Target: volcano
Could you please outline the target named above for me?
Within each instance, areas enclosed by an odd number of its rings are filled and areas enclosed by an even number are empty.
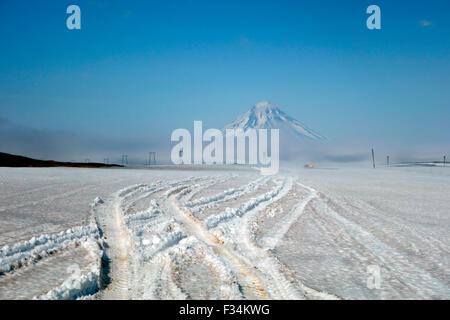
[[[285,159],[302,157],[315,152],[320,148],[327,139],[316,131],[311,129],[299,121],[288,115],[277,106],[266,101],[263,101],[258,103],[245,113],[237,117],[235,121],[225,126],[222,130],[231,129],[243,129],[245,131],[249,129],[279,129],[280,137],[280,156]]]
[[[263,101],[258,103],[245,113],[241,115],[233,122],[227,125],[224,129],[242,129],[245,131],[250,128],[255,129],[278,129],[286,135],[292,138],[295,137],[304,139],[304,138],[312,140],[325,140],[325,137],[313,130],[309,128],[297,120],[291,117],[279,109],[279,107],[266,101]]]

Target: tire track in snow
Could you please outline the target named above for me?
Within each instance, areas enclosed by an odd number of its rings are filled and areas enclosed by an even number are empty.
[[[118,191],[101,204],[94,208],[94,212],[107,244],[105,252],[110,262],[109,276],[111,280],[110,284],[98,294],[98,298],[105,299],[128,299],[134,294],[133,290],[137,288],[146,289],[138,284],[137,279],[129,278],[141,274],[145,274],[146,269],[141,269],[146,265],[129,265],[140,261],[129,258],[134,253],[130,233],[134,228],[129,230],[125,221],[122,208],[129,208],[134,202],[152,194],[156,191],[165,191],[158,200],[161,204],[161,213],[155,216],[149,214],[149,220],[142,212],[126,216],[128,221],[136,221],[135,226],[140,228],[153,218],[168,221],[175,218],[187,232],[207,246],[232,272],[236,278],[244,298],[255,299],[284,298],[302,298],[301,292],[293,287],[293,283],[287,280],[281,271],[281,264],[265,250],[248,246],[252,243],[250,238],[244,240],[245,249],[250,249],[255,254],[260,255],[259,259],[252,259],[233,249],[211,230],[207,226],[204,222],[195,218],[190,212],[179,206],[178,202],[190,192],[200,190],[210,185],[207,178],[197,185],[191,186],[196,179],[186,179],[184,180],[150,186],[146,185],[136,185]],[[159,270],[160,297],[180,299],[186,298],[186,294],[177,286],[172,276],[172,259],[165,252],[179,246],[179,241],[174,241],[154,253],[160,257],[161,263]],[[271,203],[282,199],[292,187],[292,179],[285,179],[270,191],[247,202],[235,217],[245,217],[244,222]],[[236,223],[235,219],[226,219],[220,225],[225,226],[231,223]],[[149,261],[154,261],[155,256],[151,256]],[[136,272],[131,274],[133,267]],[[302,291],[308,291],[307,287]]]
[[[367,213],[373,215],[371,216],[376,216],[377,219],[382,220],[387,224],[395,225],[400,228],[409,232],[408,239],[417,238],[417,241],[410,241],[410,243],[420,242],[423,243],[427,243],[430,247],[437,248],[437,250],[450,254],[450,251],[442,240],[435,237],[429,234],[427,234],[421,230],[416,228],[413,228],[403,220],[402,220],[395,216],[391,215],[384,215],[380,214],[381,209],[367,202],[362,201],[354,200],[353,208],[355,208],[358,210],[363,210]],[[435,263],[439,265],[440,259],[436,259]],[[355,204],[360,205],[356,208]],[[375,214],[371,214],[371,212],[375,212]],[[342,206],[342,203],[339,204]]]
[[[215,253],[224,258],[237,276],[241,287],[245,297],[249,299],[268,299],[269,296],[263,287],[259,278],[247,265],[242,258],[228,250],[222,241],[220,240],[214,235],[207,231],[203,222],[197,219],[190,213],[182,209],[176,204],[174,195],[169,198],[169,206],[172,206],[168,209],[178,213],[178,217],[191,234],[212,248]]]
[[[308,190],[310,194],[305,198],[298,202],[291,210],[288,214],[283,217],[276,223],[268,234],[262,239],[262,243],[266,249],[274,249],[277,245],[284,237],[291,227],[298,219],[304,212],[306,208],[312,200],[317,198],[318,196],[317,192],[313,189],[309,187],[297,182],[298,185]]]
[[[89,253],[82,245],[68,250],[64,250],[56,254],[52,254],[39,262],[0,277],[0,300],[21,299],[29,300],[36,296],[44,295],[53,289],[53,287],[62,284],[66,278],[70,276],[67,270],[74,264],[73,261],[82,262],[87,261]],[[81,270],[83,272],[88,270]]]
[[[227,207],[225,211],[221,213],[209,216],[205,219],[205,223],[208,229],[212,229],[217,227],[218,225],[229,222],[229,221],[239,217],[241,218],[249,212],[268,205],[280,197],[280,195],[285,195],[283,190],[284,186],[283,184],[277,184],[273,189],[255,198],[251,199],[239,207],[237,208],[229,208]]]
[[[225,242],[229,242],[238,248],[241,253],[245,254],[245,258],[247,265],[252,266],[260,275],[260,280],[266,290],[270,295],[271,299],[305,299],[304,295],[292,282],[288,281],[282,272],[280,263],[266,250],[260,248],[252,241],[248,227],[251,220],[260,212],[272,203],[282,200],[289,192],[292,188],[293,178],[284,178],[274,189],[259,197],[255,204],[250,206],[246,205],[245,214],[241,215],[240,221],[232,220],[223,224],[220,228],[227,235],[226,229],[231,230],[240,228],[240,237],[228,238]]]
[[[241,252],[245,252],[247,260],[261,271],[262,277],[266,288],[271,294],[272,298],[277,299],[303,299],[308,298],[334,300],[340,299],[334,295],[312,289],[301,282],[294,279],[289,280],[287,277],[287,271],[285,266],[275,257],[271,254],[271,250],[257,246],[250,234],[248,227],[250,222],[255,218],[258,213],[272,203],[282,200],[289,192],[292,189],[293,179],[288,177],[281,185],[283,186],[279,193],[271,199],[254,208],[244,216],[244,221],[240,222],[243,237],[239,243],[235,244],[240,247]],[[304,187],[311,191],[313,190],[305,186]]]
[[[228,218],[219,225],[222,231],[227,225],[236,224],[245,232],[240,233],[246,239],[233,239],[236,240],[241,240],[236,243],[231,238],[231,244],[240,246],[245,245],[244,250],[240,249],[241,253],[245,251],[246,255],[244,256],[236,250],[232,250],[229,245],[212,232],[208,225],[197,219],[188,211],[184,208],[182,209],[177,206],[174,199],[172,204],[178,212],[180,212],[190,226],[190,233],[198,237],[213,249],[220,256],[227,262],[237,277],[245,298],[254,299],[266,299],[270,298],[281,299],[301,299],[305,298],[304,292],[311,296],[315,292],[316,297],[331,299],[336,297],[322,293],[320,297],[314,290],[302,285],[303,292],[297,288],[290,280],[289,282],[281,271],[282,267],[278,261],[265,250],[257,247],[252,244],[247,231],[248,216],[256,214],[271,203],[281,200],[289,191],[292,187],[292,179],[286,179],[272,190],[259,197],[255,200],[249,201],[248,205],[244,205],[239,215],[234,215],[234,217],[242,217],[239,220]]]
[[[128,258],[129,251],[132,246],[129,235],[124,225],[121,207],[121,202],[126,195],[140,187],[140,185],[120,190],[94,209],[98,224],[103,233],[106,244],[105,255],[109,263],[109,271],[107,276],[111,279],[111,283],[103,290],[98,294],[99,298],[109,300],[117,300],[128,299],[129,295],[128,276],[129,265]]]
[[[130,231],[126,226],[122,208],[129,208],[132,203],[152,194],[158,191],[162,191],[171,187],[162,197],[166,198],[175,190],[181,190],[185,188],[194,181],[199,181],[205,178],[197,178],[191,177],[186,179],[170,182],[153,187],[144,184],[140,184],[128,187],[118,191],[101,204],[94,208],[94,213],[101,229],[104,235],[104,239],[106,243],[105,254],[108,265],[106,269],[109,280],[106,288],[98,293],[98,299],[115,300],[129,299],[136,285],[135,279],[130,279],[132,269],[130,263],[135,260],[129,258],[133,251],[133,244],[131,240]],[[142,215],[142,213],[127,216],[127,221],[133,220],[134,216]],[[164,272],[169,267],[165,264],[161,270],[161,276],[164,277]],[[173,245],[177,245],[177,240],[165,248],[161,248],[164,250]],[[175,290],[173,286],[169,289]]]
[[[185,203],[191,203],[197,201],[195,200],[193,201],[190,199],[202,191],[206,189],[226,182],[236,177],[237,176],[231,175],[225,176],[227,177],[222,178],[207,180],[201,183],[188,188],[189,189],[187,194],[185,194],[182,200],[181,197],[177,200],[184,202]]]
[[[135,245],[132,252],[132,263],[130,272],[132,276],[133,298],[160,299],[187,299],[188,295],[177,284],[173,274],[173,265],[177,261],[172,261],[178,255],[184,253],[186,242],[180,243],[181,240],[186,239],[186,235],[184,231],[174,219],[174,213],[164,206],[169,197],[180,198],[198,190],[203,189],[217,182],[208,178],[197,184],[192,183],[200,180],[184,181],[167,184],[158,197],[152,199],[150,207],[145,211],[126,216],[126,224],[131,234]],[[153,274],[150,278],[147,273]]]
[[[206,179],[202,177],[198,178],[190,177],[185,179],[168,182],[163,183],[162,181],[158,181],[154,183],[149,185],[145,184],[138,185],[138,187],[131,191],[127,193],[121,204],[123,213],[126,213],[135,203],[152,195],[153,194],[166,190],[168,188],[178,186],[191,182],[203,181]],[[140,193],[141,195],[135,196]],[[189,185],[188,183],[186,187]]]
[[[420,292],[421,296],[425,295],[431,298],[437,296],[448,296],[449,289],[446,285],[418,266],[410,262],[404,255],[393,248],[386,243],[380,240],[373,234],[358,224],[342,216],[322,199],[329,199],[324,195],[316,191],[320,196],[314,204],[312,205],[317,214],[323,215],[331,219],[344,230],[348,235],[369,252],[378,260],[381,262],[381,267],[387,271],[391,272],[394,277],[404,285],[416,292]],[[395,290],[392,286],[391,290]]]
[[[236,188],[232,188],[224,191],[212,196],[208,197],[203,197],[199,199],[192,201],[188,201],[183,205],[191,212],[196,212],[200,210],[237,197],[241,197],[246,194],[250,193],[258,188],[269,180],[267,177],[263,177],[249,183],[249,184]]]

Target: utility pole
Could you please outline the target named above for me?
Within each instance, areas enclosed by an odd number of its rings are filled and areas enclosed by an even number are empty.
[[[390,161],[390,157],[388,156],[387,156],[387,165],[388,167],[390,163],[389,159]]]
[[[374,150],[372,147],[372,153],[373,167],[375,170],[375,163],[374,154]]]
[[[128,155],[122,155],[122,165],[128,165]]]
[[[446,165],[446,156],[444,156],[444,168]]]
[[[152,165],[152,164],[156,165],[156,152],[149,152],[149,156],[148,165]]]

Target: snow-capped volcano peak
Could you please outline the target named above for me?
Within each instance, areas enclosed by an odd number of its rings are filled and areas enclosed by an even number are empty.
[[[279,111],[276,105],[271,104],[267,101],[263,101],[258,103],[248,111],[251,113],[253,113],[260,122],[264,122],[265,121],[273,114],[279,112]]]
[[[261,101],[244,114],[240,115],[236,120],[225,127],[224,129],[243,129],[244,131],[251,128],[256,129],[280,129],[280,132],[285,132],[286,136],[306,137],[315,140],[321,140],[325,138],[280,110],[278,106],[265,101]]]
[[[267,110],[276,109],[277,107],[278,106],[268,103],[270,102],[264,101],[260,101],[262,102],[258,102],[252,109],[259,111],[263,111]]]

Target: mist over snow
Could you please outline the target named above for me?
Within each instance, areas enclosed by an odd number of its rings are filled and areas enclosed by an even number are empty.
[[[450,142],[446,140],[442,141],[429,142],[405,143],[393,136],[391,140],[361,136],[343,137],[336,138],[337,134],[329,131],[327,136],[323,135],[320,131],[327,128],[312,128],[282,111],[281,106],[265,101],[256,104],[222,129],[225,134],[225,129],[279,129],[280,135],[280,161],[285,162],[301,163],[308,162],[321,163],[351,164],[360,163],[364,166],[371,161],[371,148],[375,148],[375,156],[377,163],[384,163],[388,154],[393,162],[416,161],[437,161],[442,160],[443,155],[450,153]],[[39,159],[65,161],[73,160],[82,162],[88,159],[94,162],[102,162],[107,158],[110,163],[121,163],[121,154],[128,154],[128,164],[146,164],[148,160],[148,152],[153,151],[157,152],[157,164],[171,164],[170,153],[175,143],[170,141],[171,130],[176,128],[167,129],[162,132],[154,132],[150,131],[144,135],[114,135],[114,132],[97,132],[89,133],[64,130],[53,130],[42,128],[35,128],[19,125],[0,117],[0,151]],[[185,128],[193,134],[193,127]],[[206,141],[203,146],[207,145]]]
[[[120,163],[122,154],[127,154],[129,163],[132,164],[145,164],[148,158],[148,152],[153,151],[158,151],[159,156],[168,157],[168,150],[169,138],[164,138],[162,134],[150,134],[147,136],[136,137],[111,135],[110,133],[96,133],[74,132],[67,130],[53,130],[42,128],[35,128],[18,125],[4,118],[0,118],[0,152],[15,154],[45,160],[69,161],[74,160],[79,162],[83,162],[87,159],[93,162],[103,162],[106,157],[112,162]]]

